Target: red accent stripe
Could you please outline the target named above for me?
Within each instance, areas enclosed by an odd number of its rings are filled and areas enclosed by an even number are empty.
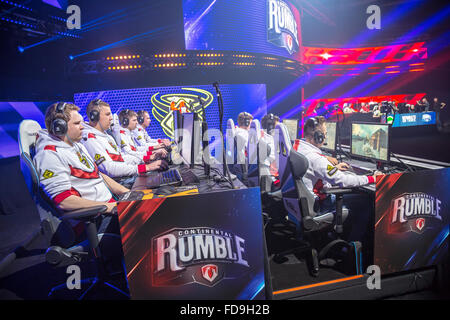
[[[56,151],[56,146],[54,145],[48,145],[44,147],[44,150],[51,150],[56,152],[57,150]]]
[[[72,195],[71,191],[70,190],[66,190],[57,195],[53,198],[53,203],[54,201],[55,205],[59,205],[62,201]]]
[[[320,191],[324,188],[322,187],[324,187],[322,179],[318,179],[313,188],[313,192],[318,196],[320,200],[324,200],[327,196]]]
[[[154,149],[153,145],[152,147],[151,145],[148,149],[148,151],[151,151],[149,152],[153,151]],[[150,153],[150,154],[151,154],[152,153]]]
[[[125,134],[125,131],[124,130],[120,130],[121,135],[122,134]]]
[[[81,197],[81,195],[76,189],[72,187],[70,190],[71,195],[72,195],[76,196]]]
[[[132,151],[136,151],[136,148],[134,146],[130,145],[130,146],[132,150]]]
[[[146,168],[145,164],[140,164],[142,165],[138,165],[138,170],[139,174],[144,173],[146,172]]]
[[[106,151],[107,153],[112,160],[118,162],[124,162],[124,161],[121,155],[113,154],[109,153],[107,149]]]
[[[90,133],[88,134],[88,138],[96,138],[95,135],[96,134]]]
[[[71,175],[78,178],[85,179],[95,179],[99,178],[97,167],[94,168],[96,169],[92,172],[88,172],[77,168],[73,168],[70,164],[69,166],[71,171]]]
[[[375,183],[375,180],[373,176],[367,176],[369,183],[370,184]]]

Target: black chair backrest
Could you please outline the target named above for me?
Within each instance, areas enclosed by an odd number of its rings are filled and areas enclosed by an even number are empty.
[[[316,217],[316,212],[314,207],[315,203],[315,199],[314,195],[310,192],[304,183],[303,178],[307,171],[309,163],[306,157],[300,153],[292,149],[290,153],[289,159],[289,163],[294,183],[300,202],[302,217],[308,216],[312,217]]]
[[[38,133],[41,128],[39,124],[33,120],[23,120],[19,126],[19,133],[20,165],[22,174],[32,198],[35,201],[40,218],[41,224],[44,230],[44,236],[53,244],[65,247],[71,246],[75,240],[75,234],[70,225],[66,222],[63,223],[58,217],[59,212],[52,202],[45,193],[40,186],[39,173],[36,168],[33,161]]]

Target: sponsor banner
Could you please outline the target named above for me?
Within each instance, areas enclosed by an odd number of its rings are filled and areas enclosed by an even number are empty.
[[[380,267],[383,274],[408,270],[433,265],[443,261],[448,257],[448,251],[450,212],[450,196],[448,192],[450,185],[450,168],[444,169],[387,175],[377,179],[376,188],[376,208],[375,231],[374,263]]]
[[[301,62],[301,45],[302,41],[301,34],[300,15],[298,10],[290,1],[284,0],[201,0],[197,1],[183,0],[184,29],[186,50],[225,50],[276,55],[296,60]]]
[[[147,200],[118,203],[118,210],[128,283],[132,299],[264,299],[264,264],[262,215],[259,188],[246,189],[166,198],[155,198]]]
[[[397,114],[394,116],[394,120],[392,126],[395,127],[417,126],[426,125],[435,125],[436,123],[436,113],[434,112],[426,112],[422,113],[415,113],[401,114]]]

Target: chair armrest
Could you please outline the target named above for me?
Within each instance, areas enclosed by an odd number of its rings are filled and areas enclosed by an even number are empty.
[[[355,193],[357,189],[353,188],[345,188],[337,187],[333,187],[331,188],[323,189],[320,191],[324,194],[336,194],[334,195],[342,194],[346,194]]]
[[[74,210],[65,213],[60,217],[64,220],[70,219],[79,220],[81,221],[88,220],[95,217],[100,214],[105,212],[107,210],[107,206],[103,205],[100,205],[92,207]]]

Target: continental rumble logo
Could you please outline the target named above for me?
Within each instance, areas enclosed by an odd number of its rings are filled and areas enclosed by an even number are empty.
[[[182,88],[183,91],[179,92],[180,93],[165,94],[160,95],[159,91],[151,97],[151,102],[153,106],[152,113],[155,118],[160,124],[164,132],[169,138],[174,139],[174,123],[173,110],[171,110],[171,106],[175,106],[175,109],[180,109],[180,105],[186,106],[186,112],[193,112],[198,113],[200,121],[202,118],[202,104],[205,109],[213,102],[213,95],[208,91],[196,88]]]
[[[437,198],[431,195],[423,193],[406,193],[392,200],[392,215],[390,228],[393,233],[411,231],[419,233],[423,233],[428,227],[432,228],[432,224],[436,221],[442,221],[442,218],[440,214],[442,202]]]
[[[245,239],[226,231],[220,229],[205,227],[198,227],[194,228],[178,228],[172,229],[162,234],[152,238],[152,282],[153,286],[179,286],[194,283],[212,287],[225,278],[234,278],[230,275],[225,274],[233,268],[248,268],[250,267],[246,259]]]
[[[298,28],[296,20],[294,15],[288,4],[280,0],[267,0],[267,23],[268,41],[276,46],[285,48],[291,55],[299,50]]]

